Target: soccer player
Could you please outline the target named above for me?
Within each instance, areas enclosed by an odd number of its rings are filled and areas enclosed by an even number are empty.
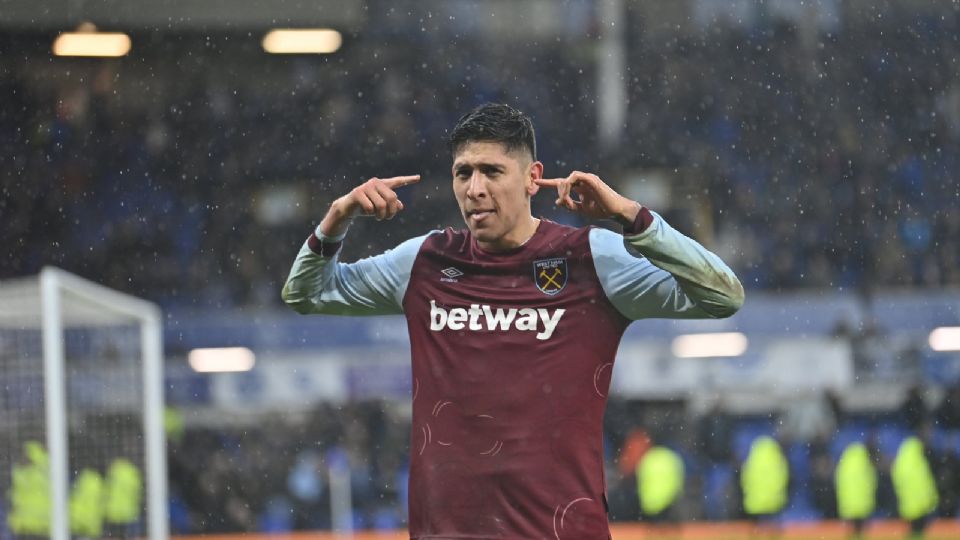
[[[373,178],[333,202],[327,214],[299,251],[283,290],[283,300],[298,312],[349,315],[405,314],[411,346],[413,407],[409,496],[409,529],[412,538],[608,539],[602,447],[602,422],[613,363],[621,336],[631,321],[647,318],[719,318],[731,316],[743,304],[743,288],[728,266],[698,243],[674,230],[656,213],[616,193],[596,175],[576,171],[565,178],[543,179],[543,164],[537,160],[533,125],[526,115],[506,105],[485,104],[462,116],[451,135],[452,187],[467,229],[434,231],[406,241],[385,253],[352,263],[338,262],[337,254],[352,218],[361,214],[389,220],[405,208],[394,189],[420,180],[418,176]],[[533,217],[530,200],[542,188],[557,189],[557,205],[591,218],[611,218],[623,224],[623,235],[595,227],[573,228]]]

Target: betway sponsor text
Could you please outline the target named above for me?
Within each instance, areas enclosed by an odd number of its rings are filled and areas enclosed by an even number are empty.
[[[561,308],[552,310],[540,308],[493,308],[489,305],[471,304],[469,308],[455,307],[448,310],[436,305],[435,300],[430,300],[430,327],[431,331],[440,331],[446,328],[457,331],[466,329],[472,331],[493,330],[507,331],[513,328],[519,331],[535,331],[537,340],[548,340],[552,335],[566,310]]]

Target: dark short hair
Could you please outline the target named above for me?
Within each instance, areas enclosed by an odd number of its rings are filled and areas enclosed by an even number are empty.
[[[486,103],[475,108],[461,117],[454,128],[449,139],[449,149],[454,156],[466,144],[470,142],[493,142],[502,143],[508,152],[520,149],[527,150],[532,158],[536,161],[536,149],[535,132],[531,119],[524,113],[506,104]]]

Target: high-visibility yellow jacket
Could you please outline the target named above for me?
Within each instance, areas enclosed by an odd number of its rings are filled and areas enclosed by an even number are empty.
[[[849,445],[843,452],[837,465],[834,475],[839,517],[846,520],[865,519],[873,513],[876,504],[877,476],[876,469],[871,460],[868,449],[863,443],[858,442]]]
[[[12,486],[9,494],[11,505],[7,520],[10,530],[17,535],[29,535],[48,536],[50,528],[50,508],[49,461],[46,451],[40,443],[35,441],[28,441],[24,446],[24,453],[27,458],[27,463],[14,466],[12,470]]]
[[[682,460],[678,454],[666,447],[654,446],[644,454],[637,466],[637,481],[638,493],[642,512],[646,515],[657,515],[674,503],[683,489],[685,472]]]
[[[924,517],[936,509],[939,501],[938,492],[930,466],[925,456],[923,443],[917,437],[909,437],[901,443],[891,467],[891,475],[898,502],[898,507],[901,518],[911,521]]]
[[[74,484],[69,499],[70,531],[77,536],[95,537],[101,537],[103,528],[103,479],[97,471],[90,469],[83,469]]]
[[[118,458],[112,462],[108,470],[106,482],[106,521],[115,524],[127,524],[134,523],[140,518],[143,495],[143,487],[142,476],[138,468],[128,460],[123,458]]]
[[[787,493],[789,477],[789,466],[780,446],[773,438],[766,436],[760,436],[752,444],[750,450],[741,470],[741,485],[743,492],[743,502],[746,513],[752,515],[767,515],[776,513],[783,509],[787,501]]]

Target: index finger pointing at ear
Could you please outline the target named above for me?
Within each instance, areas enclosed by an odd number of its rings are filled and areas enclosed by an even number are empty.
[[[386,186],[392,189],[412,184],[417,182],[421,179],[420,175],[410,175],[406,176],[400,176],[384,179],[381,180]]]
[[[549,179],[543,178],[534,179],[534,182],[539,185],[542,186],[556,187],[560,185],[565,179],[559,178]]]

